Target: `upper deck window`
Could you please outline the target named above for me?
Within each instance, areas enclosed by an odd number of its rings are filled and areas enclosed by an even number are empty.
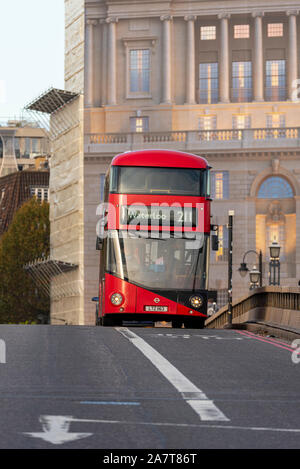
[[[151,167],[141,167],[111,166],[110,193],[131,194],[149,194],[172,195],[199,196],[207,196],[208,174],[208,170],[202,169],[171,168]]]

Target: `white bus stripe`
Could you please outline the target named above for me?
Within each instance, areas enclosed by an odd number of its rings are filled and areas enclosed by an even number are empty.
[[[176,368],[165,358],[151,346],[140,337],[126,328],[122,327],[115,328],[144,354],[144,355],[162,374],[181,394],[183,398],[199,416],[201,420],[206,421],[230,421],[201,390],[197,387]]]

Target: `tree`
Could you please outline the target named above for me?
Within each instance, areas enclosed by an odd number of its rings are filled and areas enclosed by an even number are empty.
[[[32,279],[24,269],[24,265],[37,259],[49,255],[50,249],[50,237],[49,204],[45,202],[40,203],[35,197],[22,205],[16,213],[8,230],[1,238],[0,243],[0,323],[16,323],[28,321],[37,321],[40,314],[49,314],[50,304],[49,306],[50,299],[38,290]]]

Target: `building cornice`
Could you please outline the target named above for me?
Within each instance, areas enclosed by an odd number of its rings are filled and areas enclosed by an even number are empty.
[[[151,17],[157,18],[162,16],[169,15],[173,16],[174,18],[192,15],[200,16],[211,16],[216,17],[220,14],[224,13],[224,3],[226,3],[226,13],[233,15],[245,14],[254,15],[258,12],[262,12],[266,15],[279,13],[299,11],[299,4],[298,0],[284,2],[280,0],[274,0],[271,4],[266,2],[261,2],[257,0],[250,0],[242,2],[239,0],[225,0],[221,1],[209,0],[192,0],[188,2],[181,0],[164,1],[162,0],[113,0],[105,1],[94,2],[90,1],[85,3],[86,12],[90,18],[97,17],[103,18],[112,16],[116,16],[120,19],[129,19]]]

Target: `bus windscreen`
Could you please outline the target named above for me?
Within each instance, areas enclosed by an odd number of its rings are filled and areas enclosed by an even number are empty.
[[[208,195],[208,171],[204,169],[174,168],[148,167],[138,167],[114,166],[111,168],[110,189],[110,193],[129,194],[143,194],[178,195],[204,197]]]
[[[164,290],[185,290],[192,291],[206,288],[207,284],[206,269],[206,263],[209,237],[202,233],[199,239],[195,241],[183,238],[177,238],[171,237],[167,239],[159,238],[144,237],[142,233],[134,235],[115,231],[108,237],[107,264],[107,272],[129,282],[143,287],[147,289]]]

